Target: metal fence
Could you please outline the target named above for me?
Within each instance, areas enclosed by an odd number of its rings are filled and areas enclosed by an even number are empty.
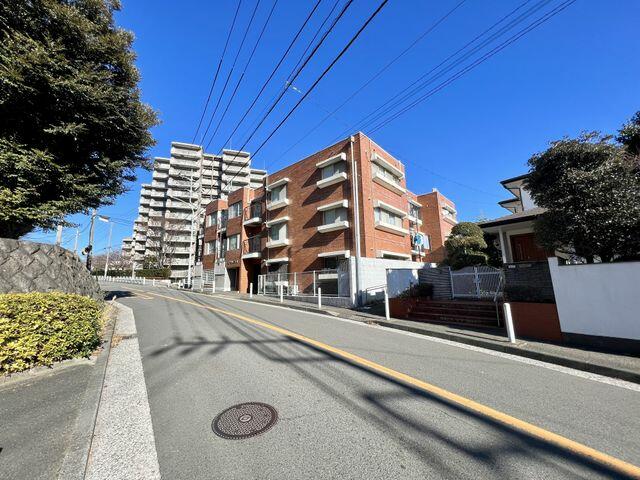
[[[452,294],[453,298],[474,298],[479,299],[483,298],[490,299],[495,299],[501,294],[503,283],[503,271],[494,267],[484,266],[479,267],[469,267],[456,271],[450,271]]]
[[[342,288],[340,280],[342,275],[339,270],[332,270],[326,269],[314,271],[287,273],[271,273],[259,275],[258,280],[258,289],[256,293],[266,295],[279,295],[281,288],[285,296],[316,296],[319,288],[323,296],[346,297],[350,295],[348,288]]]

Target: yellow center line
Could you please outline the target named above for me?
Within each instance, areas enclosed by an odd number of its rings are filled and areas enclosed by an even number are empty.
[[[462,396],[384,366],[359,356],[266,322],[252,318],[230,311],[170,296],[144,291],[145,294],[150,295],[188,304],[226,315],[267,329],[316,347],[391,378],[397,380],[461,406],[539,439],[576,454],[612,468],[619,472],[632,477],[640,478],[640,467],[629,463],[607,454],[499,411]]]

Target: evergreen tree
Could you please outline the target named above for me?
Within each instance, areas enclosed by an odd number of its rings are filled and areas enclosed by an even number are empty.
[[[126,182],[135,180],[135,168],[148,166],[146,152],[154,143],[149,129],[157,123],[156,115],[150,107],[141,102],[138,86],[139,74],[134,64],[135,56],[132,50],[133,35],[115,26],[112,14],[121,7],[117,0],[3,0],[0,4],[0,236],[16,238],[37,227],[49,229],[61,222],[65,216],[107,204],[126,190]]]

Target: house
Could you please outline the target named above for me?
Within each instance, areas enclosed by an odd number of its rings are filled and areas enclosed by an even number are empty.
[[[534,220],[546,210],[537,206],[527,190],[526,185],[528,173],[501,181],[502,186],[510,192],[513,197],[499,202],[502,207],[510,211],[510,214],[491,220],[480,222],[478,224],[484,232],[496,235],[498,247],[501,251],[503,263],[527,262],[536,261],[545,261],[549,256],[553,256],[553,252],[548,252],[536,243],[534,231]]]

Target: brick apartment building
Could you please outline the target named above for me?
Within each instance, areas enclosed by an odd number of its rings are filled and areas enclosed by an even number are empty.
[[[455,205],[438,191],[418,196],[406,190],[404,165],[363,134],[358,133],[266,177],[264,187],[257,188],[244,187],[229,194],[227,200],[215,200],[206,207],[202,259],[204,271],[226,270],[231,290],[247,291],[250,283],[257,285],[259,274],[271,272],[302,272],[314,270],[335,269],[352,256],[358,257],[425,262],[438,262],[444,258],[443,243],[455,222]],[[423,249],[416,240],[416,234],[422,234]]]

